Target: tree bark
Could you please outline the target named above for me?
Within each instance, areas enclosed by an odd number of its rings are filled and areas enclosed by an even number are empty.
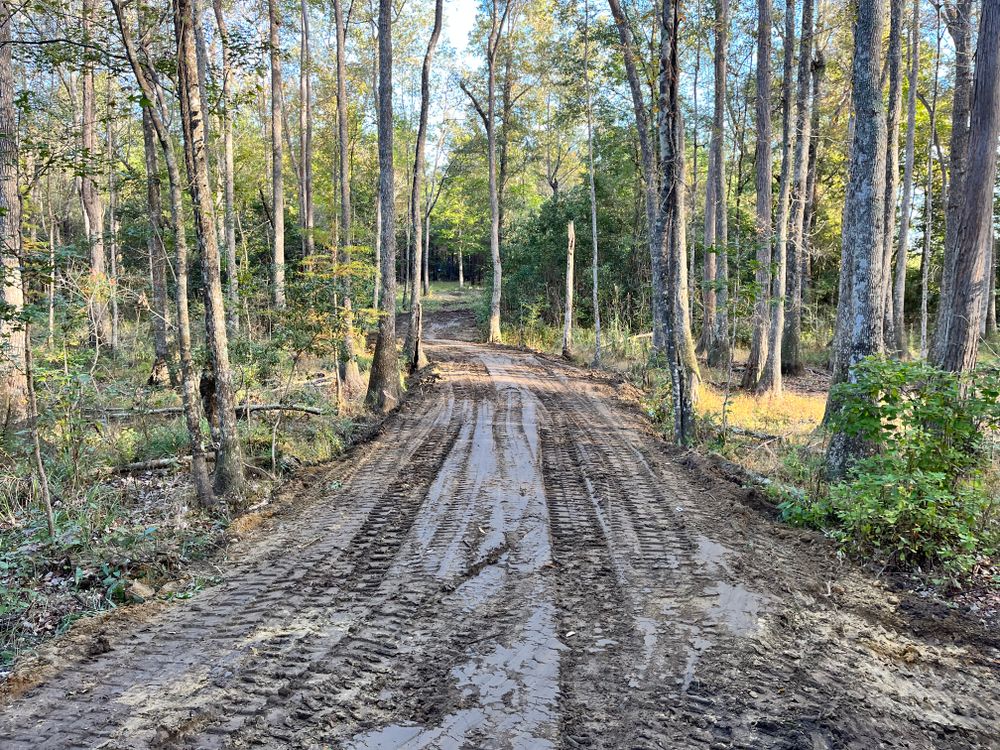
[[[174,16],[182,123],[190,192],[194,213],[196,231],[201,251],[207,340],[215,383],[215,411],[218,418],[218,445],[214,481],[215,494],[239,493],[243,486],[243,459],[236,427],[232,378],[229,356],[219,254],[216,238],[207,154],[206,114],[197,82],[197,66],[191,0],[174,0]],[[280,214],[276,214],[276,225],[280,224]]]
[[[156,133],[167,168],[172,226],[176,257],[176,283],[177,345],[181,366],[181,391],[186,425],[191,445],[192,463],[192,478],[198,504],[204,507],[215,505],[215,499],[208,473],[201,422],[201,411],[193,359],[188,298],[188,268],[186,232],[184,219],[181,176],[171,137],[161,116],[153,105],[146,109]],[[111,0],[128,59],[144,97],[151,104],[159,101],[152,83],[147,78],[141,65],[124,17],[121,0]]]
[[[755,389],[760,380],[767,357],[768,325],[770,318],[769,292],[771,277],[772,243],[772,192],[771,113],[771,45],[772,11],[771,0],[758,0],[756,94],[755,112],[757,135],[755,152],[756,222],[757,267],[755,273],[756,291],[750,356],[742,380],[743,388]]]
[[[724,366],[730,358],[728,292],[729,281],[728,266],[728,213],[725,168],[725,109],[726,105],[729,10],[729,0],[715,0],[716,4],[714,64],[714,106],[711,147],[713,164],[713,178],[710,184],[714,194],[713,199],[715,230],[714,244],[715,262],[715,314],[712,339],[707,350],[707,360],[710,367]]]
[[[378,29],[379,74],[378,87],[378,121],[379,183],[382,291],[378,331],[366,398],[367,405],[378,411],[389,411],[399,402],[400,377],[395,328],[396,294],[396,255],[393,144],[392,61],[392,0],[379,0]]]
[[[299,123],[300,137],[300,155],[302,216],[301,216],[303,251],[306,256],[311,256],[315,251],[312,162],[313,158],[312,137],[311,64],[310,37],[308,10],[308,0],[301,0],[300,13],[301,20],[299,93],[300,97]]]
[[[150,260],[152,295],[153,302],[151,311],[154,346],[154,361],[151,369],[150,384],[163,384],[165,375],[172,380],[167,329],[169,323],[167,281],[167,256],[163,238],[163,225],[160,177],[156,153],[156,138],[150,112],[151,104],[143,108],[143,140],[146,171],[147,203],[149,215],[149,232],[147,243]]]
[[[27,340],[23,322],[24,296],[21,274],[21,204],[18,189],[18,140],[17,115],[14,103],[15,83],[11,52],[11,26],[13,10],[7,0],[0,1],[0,240],[3,244],[0,260],[3,271],[3,303],[7,307],[0,319],[0,344],[4,349],[0,364],[0,408],[2,412],[4,432],[21,425],[28,416],[29,398],[25,359]]]
[[[434,53],[442,29],[443,11],[443,0],[436,0],[433,30],[424,57],[421,76],[421,102],[415,150],[410,206],[410,219],[412,227],[413,245],[411,272],[414,280],[409,325],[404,349],[412,372],[427,363],[422,346],[420,281],[422,273],[423,245],[423,210],[421,205],[426,141],[430,100],[430,78]]]
[[[811,115],[809,97],[811,83],[814,4],[812,0],[803,0],[803,15],[801,24],[800,55],[798,60],[795,128],[796,132],[793,171],[792,211],[791,216],[790,251],[787,260],[787,287],[786,310],[781,347],[781,369],[784,374],[799,375],[803,370],[800,347],[802,313],[803,261],[807,252],[807,242],[806,207],[809,200],[808,170],[809,166],[808,152],[811,144]]]
[[[988,268],[992,238],[993,198],[996,181],[998,140],[1000,136],[1000,0],[984,0],[981,11],[972,99],[966,168],[960,189],[956,190],[953,177],[951,190],[960,193],[957,230],[954,236],[955,246],[949,249],[954,259],[953,292],[943,299],[933,361],[939,368],[964,373],[975,366],[979,345],[980,326],[985,310],[984,300],[989,290]]]
[[[592,300],[595,341],[593,365],[598,368],[601,364],[601,325],[599,301],[598,231],[594,149],[593,144],[594,134],[592,93],[589,68],[590,19],[589,0],[584,1],[584,45],[583,62],[586,99],[588,181],[592,250]],[[461,251],[459,251],[459,272],[460,288],[462,285]],[[694,157],[697,158],[697,146]]]
[[[898,201],[899,165],[899,141],[902,98],[902,47],[903,25],[903,0],[890,0],[890,24],[887,63],[889,84],[887,118],[887,147],[884,214],[883,255],[882,265],[883,283],[882,308],[883,348],[891,351],[895,345],[896,336],[893,328],[895,320],[893,309],[892,261],[894,253],[894,228]]]
[[[104,209],[99,191],[92,175],[94,162],[98,155],[96,136],[96,102],[93,61],[85,57],[82,72],[82,119],[81,124],[83,155],[86,162],[82,171],[80,187],[82,204],[86,216],[87,236],[90,247],[90,284],[88,306],[92,337],[96,346],[111,347],[112,333],[108,304],[109,281],[107,276],[104,241]],[[95,11],[95,0],[82,0],[82,11],[81,24],[84,37],[90,41]]]
[[[286,303],[285,278],[284,217],[282,116],[282,80],[279,31],[280,27],[278,0],[268,0],[271,115],[271,155],[273,242],[273,303],[278,310],[284,309]]]
[[[849,177],[842,229],[842,273],[851,276],[850,294],[838,301],[838,322],[845,323],[835,355],[833,379],[835,383],[854,377],[856,365],[865,357],[878,353],[881,345],[882,237],[884,216],[886,127],[880,81],[880,58],[885,12],[885,0],[858,0],[854,25],[854,48],[852,64],[852,106],[855,124],[854,137],[849,162]],[[840,429],[832,437],[827,456],[828,471],[832,477],[841,477],[854,461],[868,450],[867,446]],[[834,396],[828,399],[828,413],[834,413],[841,407]]]
[[[908,55],[908,71],[907,128],[905,141],[903,190],[900,217],[900,230],[896,256],[896,263],[892,291],[893,335],[892,348],[900,357],[905,357],[907,353],[905,322],[905,290],[907,263],[909,251],[909,237],[912,215],[913,188],[915,153],[916,110],[919,57],[919,33],[920,9],[919,0],[914,0],[910,27]]]
[[[924,197],[924,229],[920,269],[921,285],[920,334],[920,359],[927,359],[929,354],[929,313],[931,246],[933,227],[933,179],[934,145],[937,137],[936,120],[939,89],[939,74],[941,55],[942,34],[940,12],[940,6],[936,6],[936,44],[932,94],[929,110],[929,127],[932,137],[928,139],[925,192]],[[946,175],[942,166],[943,193],[947,193],[947,184]]]
[[[566,277],[564,313],[564,322],[562,342],[562,356],[568,359],[572,358],[572,331],[574,284],[574,260],[576,239],[574,222],[570,221],[567,226],[567,244]]]

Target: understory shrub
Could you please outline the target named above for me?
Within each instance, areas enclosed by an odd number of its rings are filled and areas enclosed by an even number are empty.
[[[991,454],[1000,420],[1000,369],[982,367],[963,375],[939,370],[926,363],[870,358],[857,365],[855,380],[835,386],[834,396],[842,406],[830,425],[867,445],[868,455],[855,463],[845,479],[831,485],[827,496],[812,499],[788,498],[779,506],[788,521],[823,528],[846,552],[877,557],[890,567],[931,569],[938,568],[955,574],[969,570],[979,558],[992,555],[1000,537],[990,478],[994,475]]]

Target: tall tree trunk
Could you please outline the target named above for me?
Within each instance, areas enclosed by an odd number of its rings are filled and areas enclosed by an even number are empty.
[[[892,291],[893,335],[892,348],[900,357],[905,357],[907,353],[904,306],[907,263],[909,251],[909,237],[912,214],[915,144],[916,110],[919,57],[919,39],[920,7],[919,0],[914,0],[909,34],[908,51],[908,70],[907,125],[904,156],[904,173],[899,236],[896,257],[896,263]]]
[[[815,229],[818,203],[817,170],[819,148],[821,141],[819,129],[822,82],[824,78],[826,65],[822,52],[817,50],[814,60],[812,71],[811,121],[810,130],[811,135],[808,156],[807,189],[808,200],[806,208],[805,233],[805,251],[801,260],[802,264],[800,271],[802,278],[802,304],[799,309],[800,316],[805,303],[809,298],[811,278],[812,239]],[[801,331],[801,320],[798,327]]]
[[[997,169],[997,149],[1000,136],[1000,0],[984,0],[980,20],[972,98],[967,160],[961,186],[957,191],[953,176],[951,190],[960,193],[957,230],[954,236],[955,246],[947,250],[954,259],[953,292],[943,299],[935,346],[934,363],[943,369],[959,372],[969,371],[975,366],[979,344],[980,324],[985,310],[984,299],[989,289],[988,269],[992,236],[993,201]]]
[[[659,268],[663,274],[661,286],[666,296],[662,302],[664,309],[664,349],[671,375],[674,425],[674,436],[678,443],[685,444],[692,438],[693,400],[690,385],[693,373],[685,370],[686,348],[693,354],[693,342],[689,333],[680,330],[679,311],[686,306],[686,289],[680,286],[687,273],[681,269],[687,263],[684,255],[683,148],[683,130],[679,102],[679,66],[678,62],[679,0],[667,0],[662,5],[660,16],[660,36],[658,130],[660,153],[659,169],[661,178],[658,192],[657,229],[655,233],[661,240]]]
[[[225,232],[227,296],[228,305],[227,316],[229,328],[234,334],[240,329],[240,303],[239,280],[236,245],[233,124],[231,106],[232,67],[229,35],[221,0],[212,0],[220,38],[222,58],[221,123],[223,141],[224,225]]]
[[[789,262],[790,206],[793,150],[797,133],[792,129],[793,117],[792,83],[795,34],[795,4],[793,0],[787,0],[785,13],[782,91],[782,154],[781,161],[773,276],[771,287],[771,301],[768,334],[767,357],[756,389],[757,393],[780,393],[782,389],[782,339],[784,332],[784,314],[788,292],[787,284]]]
[[[757,135],[755,151],[756,223],[757,267],[755,272],[756,294],[754,309],[750,357],[742,381],[743,387],[755,389],[760,380],[767,357],[770,310],[769,293],[771,278],[772,242],[773,227],[772,221],[771,84],[771,46],[772,12],[771,0],[758,0],[756,93],[755,112]]]
[[[282,79],[279,30],[280,26],[278,0],[268,0],[271,115],[271,152],[273,247],[273,303],[278,310],[284,309],[286,303],[285,282],[284,211],[282,120]]]
[[[929,128],[931,136],[928,140],[925,193],[924,198],[924,229],[920,267],[921,285],[920,330],[920,359],[927,359],[929,355],[929,309],[931,248],[933,229],[933,180],[934,146],[937,135],[936,120],[939,89],[939,73],[941,57],[942,32],[941,25],[940,6],[936,6],[936,44],[932,94],[929,110]],[[947,193],[946,173],[942,169],[943,193]]]
[[[433,30],[424,57],[421,76],[421,100],[411,188],[410,214],[413,236],[413,248],[411,272],[414,280],[409,326],[405,346],[405,351],[412,371],[427,363],[422,348],[420,279],[422,274],[423,224],[423,210],[421,204],[426,142],[430,100],[430,81],[433,57],[441,33],[443,13],[443,0],[436,0]]]
[[[716,164],[715,153],[710,140],[706,178],[704,220],[704,253],[702,281],[702,295],[703,305],[702,326],[697,349],[699,353],[706,353],[714,349],[714,338],[717,303],[715,282],[717,261],[716,244],[716,183],[715,174]]]
[[[202,261],[207,343],[210,351],[215,390],[214,404],[218,422],[218,440],[214,484],[216,494],[238,493],[243,488],[243,468],[242,451],[237,432],[233,386],[229,355],[220,265],[209,176],[207,153],[206,113],[197,81],[197,58],[194,39],[191,0],[174,0],[174,16],[181,111],[189,185]],[[280,214],[275,214],[276,224],[280,223]]]
[[[970,134],[969,123],[972,91],[973,61],[972,34],[973,0],[952,0],[951,4],[942,5],[949,34],[953,40],[955,63],[950,140],[948,156],[949,186],[946,200],[944,260],[940,286],[940,300],[934,346],[938,346],[943,332],[950,324],[944,317],[951,308],[952,290],[960,294],[964,291],[953,287],[956,265],[956,258],[953,251],[957,248],[957,234],[960,218],[961,204],[964,194],[962,187],[968,162],[968,149]],[[942,355],[935,348],[934,357],[940,359]]]
[[[400,377],[395,328],[396,296],[396,256],[393,146],[392,63],[392,0],[379,0],[378,29],[379,74],[378,87],[378,143],[380,176],[379,197],[381,208],[381,263],[382,293],[378,331],[366,398],[370,407],[379,411],[387,411],[395,406],[399,399]]]
[[[301,219],[303,235],[303,251],[306,256],[311,256],[315,250],[312,163],[312,120],[311,97],[311,65],[310,36],[308,12],[308,0],[301,0],[301,13],[300,70],[299,82],[300,104],[300,154],[302,215]]]
[[[635,56],[635,48],[631,28],[619,0],[607,0],[618,32],[628,81],[631,94],[645,187],[645,203],[652,277],[653,346],[658,350],[665,346],[664,325],[666,310],[665,291],[662,287],[663,273],[660,268],[662,249],[659,237],[657,216],[659,199],[657,187],[656,158],[650,136],[650,120],[643,94],[641,82]]]
[[[154,102],[160,101],[140,62],[123,14],[122,0],[111,0],[128,59],[144,97],[151,105],[147,111],[155,131],[167,166],[171,219],[176,257],[176,285],[177,345],[181,366],[181,392],[192,457],[191,470],[197,501],[203,507],[214,505],[215,499],[208,473],[203,434],[201,427],[201,410],[192,351],[192,343],[188,299],[188,267],[186,230],[183,211],[182,180],[171,137],[161,115],[157,113]]]
[[[599,301],[598,229],[594,150],[593,143],[594,137],[592,93],[589,69],[589,35],[590,19],[589,0],[584,1],[584,55],[583,62],[586,99],[588,182],[592,248],[592,302],[595,339],[594,366],[598,368],[601,364],[601,325]],[[459,272],[460,288],[462,285],[461,252],[459,249]],[[697,141],[695,147],[695,161],[697,158]]]
[[[998,243],[993,241],[991,251],[991,261],[989,269],[989,286],[986,312],[985,335],[988,338],[993,338],[997,332],[996,278],[997,274],[998,248]]]
[[[119,262],[120,256],[118,240],[119,229],[118,214],[118,196],[115,161],[116,157],[116,145],[113,129],[111,99],[109,94],[107,101],[107,115],[108,119],[106,132],[108,151],[108,227],[109,292],[111,311],[111,348],[117,350],[120,342],[119,275]]]
[[[147,203],[149,214],[149,232],[147,243],[150,260],[152,295],[153,302],[151,312],[154,347],[154,359],[149,380],[151,384],[164,384],[167,379],[173,380],[170,368],[170,356],[167,331],[169,322],[167,285],[167,258],[163,235],[163,230],[160,177],[156,154],[157,144],[150,110],[152,104],[143,108],[143,140],[146,171]]]
[[[340,261],[350,263],[352,238],[351,227],[352,222],[348,114],[346,82],[347,75],[346,54],[346,24],[342,6],[343,0],[334,0],[335,25],[337,41],[336,64],[338,148],[340,203],[340,229],[338,239]],[[352,393],[360,390],[362,380],[358,366],[353,321],[352,300],[349,285],[345,291],[343,305],[344,327],[344,353],[341,376],[346,390]],[[380,271],[376,269],[376,277],[373,307],[377,308],[379,303]],[[375,266],[379,270],[380,258],[380,232],[376,226],[376,249]],[[381,206],[381,200],[377,197],[377,206]],[[375,224],[381,224],[378,217]]]
[[[0,345],[3,349],[3,355],[0,359],[0,407],[4,432],[23,423],[29,412],[29,397],[25,366],[26,334],[20,318],[25,307],[21,275],[21,205],[18,190],[18,142],[17,115],[14,104],[15,82],[11,54],[11,23],[13,10],[7,0],[0,3],[0,240],[3,244],[1,255],[3,274],[2,285],[5,314],[0,317]]]
[[[893,328],[895,319],[893,309],[892,261],[894,253],[894,228],[898,200],[899,164],[899,141],[902,95],[902,47],[903,25],[903,0],[890,0],[890,24],[887,63],[889,84],[887,118],[887,148],[884,215],[883,254],[882,266],[883,278],[882,308],[883,348],[890,351],[894,348],[896,337]]]
[[[786,310],[781,348],[781,368],[783,373],[794,375],[802,374],[803,369],[800,347],[802,311],[803,270],[808,241],[808,228],[806,224],[806,207],[809,200],[808,170],[809,166],[808,152],[811,144],[811,116],[809,98],[811,84],[814,0],[803,0],[803,15],[801,25],[800,56],[798,60],[795,127],[796,133],[793,172],[793,199],[791,216],[790,251],[787,260],[787,285]]]
[[[714,367],[725,365],[730,357],[729,335],[728,214],[725,168],[725,116],[727,81],[727,58],[729,15],[729,0],[716,0],[716,12],[714,64],[714,106],[711,149],[714,167],[712,185],[714,196],[715,241],[713,249],[716,255],[715,270],[715,284],[716,306],[712,341],[707,353],[708,365]]]
[[[85,57],[82,73],[82,145],[86,162],[80,182],[81,199],[86,218],[88,240],[90,247],[90,284],[88,306],[92,336],[97,346],[111,346],[112,330],[108,306],[109,282],[107,275],[104,240],[104,211],[100,193],[92,174],[98,154],[96,131],[97,120],[95,95],[94,66],[92,60]],[[95,11],[95,0],[82,0],[82,29],[84,37],[90,41]]]
[[[835,352],[834,381],[854,378],[856,365],[864,358],[879,352],[881,344],[882,245],[885,166],[886,128],[880,81],[880,56],[885,16],[885,0],[858,0],[854,25],[854,50],[852,64],[852,106],[855,123],[854,137],[849,160],[849,177],[842,229],[842,273],[851,276],[850,295],[839,299],[838,322],[846,322]],[[828,470],[833,477],[842,476],[848,467],[869,448],[840,429],[832,437],[827,456]],[[828,401],[828,413],[834,414],[841,406],[833,395]]]

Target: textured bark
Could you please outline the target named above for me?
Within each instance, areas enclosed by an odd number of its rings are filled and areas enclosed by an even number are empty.
[[[995,241],[992,246],[989,270],[989,286],[986,310],[986,320],[984,328],[984,333],[987,338],[991,338],[995,336],[997,332],[996,280],[997,272],[997,257],[998,249],[997,244]]]
[[[193,359],[188,298],[188,272],[187,245],[181,175],[170,134],[160,113],[152,106],[147,110],[167,166],[171,218],[176,258],[175,268],[176,280],[177,347],[181,365],[181,392],[186,426],[189,434],[192,459],[191,468],[197,501],[202,506],[214,506],[215,500],[207,467],[206,454],[201,426],[201,411]],[[111,0],[128,59],[144,97],[151,103],[160,101],[152,83],[146,76],[141,65],[124,17],[121,0]]]
[[[943,299],[935,346],[934,363],[943,369],[960,372],[971,370],[975,366],[979,344],[980,326],[985,310],[985,298],[989,290],[988,271],[992,240],[993,195],[996,181],[998,140],[1000,136],[1000,0],[984,0],[981,11],[973,88],[967,163],[960,190],[958,221],[953,247],[948,250],[954,259],[953,292]],[[952,192],[958,192],[952,179]]]
[[[14,104],[15,84],[11,53],[11,18],[13,10],[5,0],[0,5],[0,242],[4,243],[0,249],[3,277],[2,282],[3,302],[6,307],[5,314],[0,317],[0,408],[4,431],[21,424],[28,415],[29,399],[25,357],[27,343],[24,325],[19,318],[23,311],[24,305],[20,258],[21,244],[21,206],[18,191],[18,160],[17,115]]]
[[[662,300],[664,311],[664,350],[671,375],[674,436],[678,443],[685,444],[693,437],[693,396],[690,386],[698,374],[686,368],[688,357],[694,350],[690,332],[683,331],[679,313],[686,305],[686,287],[680,287],[686,276],[686,263],[684,243],[683,128],[680,115],[678,50],[679,0],[669,0],[662,5],[660,16],[660,46],[658,106],[659,166],[660,177],[657,213],[658,226],[655,234],[661,240],[659,269],[664,273],[660,283],[666,297]]]
[[[934,137],[929,139],[927,151],[926,178],[924,197],[924,228],[920,268],[921,284],[920,332],[920,359],[927,359],[929,352],[929,313],[931,244],[933,225],[933,180],[934,144],[937,138],[936,124],[942,37],[940,7],[937,7],[936,47],[931,101],[928,107],[929,119],[929,128]],[[943,192],[947,194],[947,179],[942,166]]]
[[[406,355],[412,371],[426,364],[422,344],[420,283],[423,253],[423,212],[421,203],[430,99],[430,80],[434,53],[441,33],[443,14],[443,0],[436,0],[435,7],[434,23],[423,62],[421,77],[421,102],[415,150],[410,206],[410,219],[412,227],[413,245],[411,272],[414,282],[410,311],[410,318],[405,347]]]
[[[279,30],[280,26],[278,0],[268,0],[270,77],[271,120],[270,124],[271,144],[272,214],[273,240],[273,286],[272,293],[274,306],[280,310],[286,305],[285,284],[284,208],[283,173],[282,112],[282,79]]]
[[[715,285],[717,255],[715,251],[716,241],[716,196],[715,161],[714,151],[709,147],[706,177],[703,244],[704,250],[704,257],[702,273],[702,293],[703,307],[702,326],[697,348],[698,352],[704,354],[714,348],[714,336],[717,305]]]
[[[382,293],[380,302],[378,331],[366,398],[366,403],[373,409],[384,412],[393,408],[398,402],[400,394],[400,377],[395,328],[396,296],[396,252],[393,147],[392,66],[392,0],[380,0],[378,18],[378,49],[379,55],[378,112],[379,194],[381,210],[380,216]]]
[[[912,215],[915,150],[915,136],[917,89],[919,58],[919,31],[920,11],[919,0],[914,0],[909,33],[908,68],[907,126],[904,153],[904,172],[899,235],[892,291],[893,336],[892,349],[900,356],[906,356],[907,352],[904,305],[907,262],[909,251],[909,237]]]
[[[96,112],[94,70],[93,61],[85,58],[82,71],[82,114],[81,129],[84,157],[87,161],[81,177],[80,187],[90,252],[90,284],[88,306],[92,338],[97,346],[111,347],[112,331],[108,302],[109,284],[106,268],[104,233],[104,208],[100,193],[92,174],[94,161],[98,155],[96,132],[97,117]],[[95,10],[95,0],[82,0],[82,11],[81,24],[84,37],[89,39],[92,33]]]
[[[174,22],[177,45],[178,87],[189,185],[195,221],[195,227],[201,251],[207,340],[215,383],[215,410],[218,421],[218,443],[214,481],[215,494],[238,493],[244,485],[242,451],[237,434],[232,377],[229,355],[220,265],[209,176],[205,110],[197,80],[197,66],[191,0],[174,0]]]
[[[143,140],[146,171],[147,205],[149,216],[149,234],[147,240],[151,275],[152,297],[151,311],[154,348],[154,358],[150,378],[153,384],[162,384],[162,375],[170,373],[170,355],[167,331],[169,321],[167,283],[167,266],[168,262],[163,236],[163,225],[160,177],[156,153],[157,145],[150,109],[151,105],[143,108]]]
[[[784,315],[788,294],[787,288],[789,248],[792,171],[793,150],[795,146],[796,134],[792,126],[794,114],[793,110],[792,87],[795,28],[795,3],[790,0],[786,3],[785,17],[782,90],[782,149],[779,193],[776,223],[776,235],[771,292],[770,316],[768,331],[767,357],[756,389],[757,393],[780,393],[782,389],[782,338],[784,331]]]
[[[337,40],[336,65],[338,149],[340,212],[338,243],[341,262],[350,262],[352,240],[350,162],[348,119],[346,45],[346,24],[341,0],[334,0],[335,27]],[[342,369],[341,373],[343,384],[348,392],[360,391],[362,380],[357,361],[357,348],[355,340],[351,293],[349,286],[345,291],[343,304],[344,330]],[[373,307],[378,308],[380,285],[380,234],[376,227],[376,275]],[[377,197],[377,207],[381,203]]]
[[[714,105],[711,148],[714,170],[711,185],[714,193],[715,251],[715,282],[716,305],[712,338],[707,351],[708,366],[717,367],[727,364],[730,354],[728,292],[729,281],[728,266],[728,211],[726,189],[725,131],[729,16],[729,0],[716,0],[715,46],[714,53]]]
[[[772,243],[772,216],[771,91],[771,43],[772,11],[771,0],[758,0],[756,93],[755,105],[757,136],[755,152],[756,222],[757,268],[755,274],[757,293],[754,308],[750,356],[742,380],[742,387],[756,389],[766,361],[770,310],[769,292],[771,277]]]
[[[849,175],[842,229],[842,274],[851,276],[850,294],[838,301],[838,322],[845,323],[835,355],[833,379],[835,383],[854,377],[855,366],[864,358],[879,352],[881,344],[882,244],[885,192],[885,155],[886,141],[885,120],[880,82],[880,55],[885,13],[885,0],[859,0],[854,23],[854,48],[852,64],[852,106],[855,123],[854,137],[849,160]],[[842,476],[849,467],[869,447],[838,430],[832,437],[827,456],[828,472],[835,477]],[[828,400],[828,412],[835,413],[839,406],[834,397]]]
[[[819,147],[821,141],[819,129],[822,84],[825,76],[826,63],[822,52],[816,51],[812,73],[812,106],[810,130],[811,134],[808,157],[807,190],[808,200],[806,208],[805,235],[805,252],[802,259],[802,296],[803,304],[809,299],[811,279],[812,255],[812,238],[815,228],[817,214],[816,207],[818,203],[817,170]]]
[[[308,0],[301,0],[300,9],[300,64],[299,87],[300,102],[299,117],[300,149],[300,183],[301,221],[303,249],[305,256],[311,256],[315,250],[312,164],[313,158],[312,135],[311,66],[310,38],[308,8]]]
[[[806,222],[806,207],[809,200],[808,170],[809,166],[808,152],[811,144],[811,115],[809,97],[812,82],[811,78],[814,6],[812,0],[804,0],[797,78],[795,129],[796,133],[794,158],[791,221],[787,275],[784,328],[781,345],[781,369],[784,374],[799,375],[803,370],[800,347],[802,312],[803,271],[808,241],[808,228]]]
[[[570,221],[567,226],[567,250],[565,296],[564,301],[564,323],[562,341],[562,356],[568,359],[572,357],[572,332],[574,285],[574,262],[576,238],[574,222]]]
[[[583,62],[586,99],[587,143],[589,206],[591,225],[592,257],[591,269],[592,273],[592,302],[595,339],[594,366],[600,366],[602,357],[601,344],[601,323],[599,301],[599,281],[598,266],[599,254],[594,150],[593,143],[594,137],[592,92],[589,67],[590,33],[590,13],[589,0],[584,1],[584,53]],[[459,250],[459,281],[462,286],[461,250]],[[694,152],[697,156],[697,147]]]
[[[899,141],[902,98],[902,64],[903,0],[890,0],[890,27],[886,66],[888,70],[887,147],[885,189],[883,249],[882,270],[883,275],[882,310],[882,340],[884,349],[893,350],[895,343],[893,302],[892,263],[894,252],[894,229],[898,199],[899,177]]]
[[[618,32],[626,73],[632,100],[645,187],[645,202],[652,276],[653,344],[658,351],[665,345],[663,326],[666,312],[662,281],[664,277],[660,266],[662,250],[660,239],[657,235],[657,218],[659,197],[657,191],[656,158],[650,136],[650,120],[642,90],[642,86],[635,54],[635,47],[629,22],[618,0],[607,0]]]
[[[953,251],[957,246],[957,234],[963,197],[963,182],[968,160],[968,149],[970,134],[969,122],[972,92],[973,59],[972,34],[973,0],[953,0],[953,4],[943,5],[947,28],[953,42],[955,63],[951,123],[951,132],[948,155],[949,186],[945,201],[945,251],[940,288],[940,300],[934,346],[936,347],[942,331],[948,327],[948,321],[943,317],[951,307],[950,299],[956,268],[956,258]],[[963,290],[955,288],[956,293],[962,294]]]

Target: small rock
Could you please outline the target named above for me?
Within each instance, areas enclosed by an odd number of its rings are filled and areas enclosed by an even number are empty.
[[[154,597],[156,592],[149,586],[139,581],[132,581],[125,590],[125,594],[127,599],[134,602],[141,603]]]

